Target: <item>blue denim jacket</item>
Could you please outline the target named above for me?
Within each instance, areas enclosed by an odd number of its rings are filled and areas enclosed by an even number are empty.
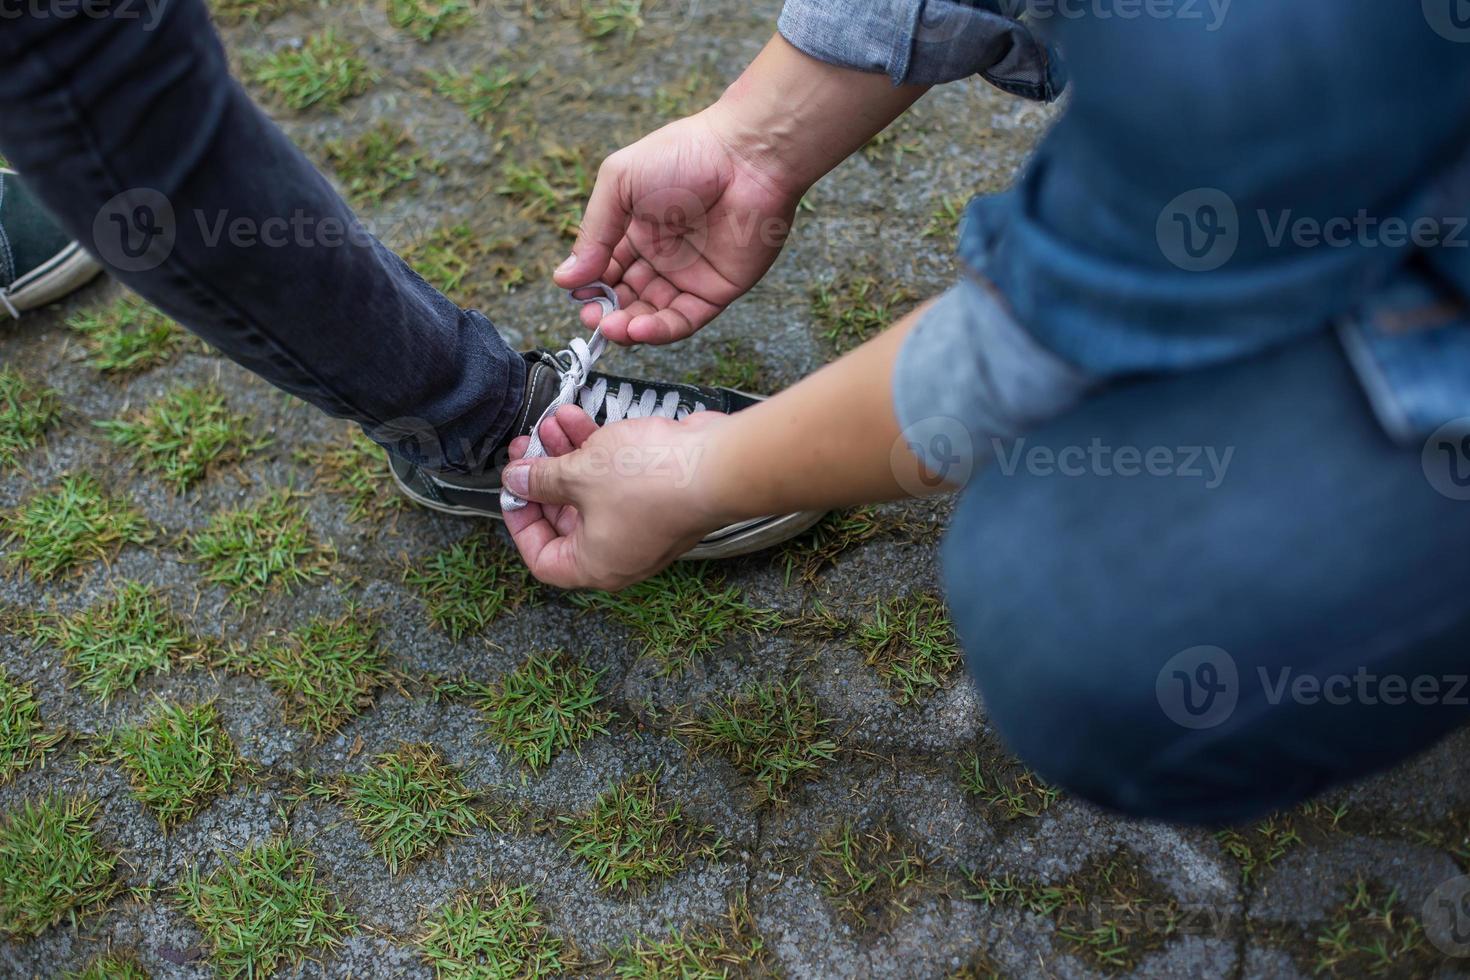
[[[796,47],[833,64],[886,73],[896,82],[944,82],[977,73],[1013,94],[1050,100],[1070,81],[1070,104],[1012,190],[973,200],[962,224],[959,251],[968,268],[999,290],[999,310],[1069,365],[1096,381],[1145,372],[1187,370],[1257,353],[1317,331],[1336,329],[1385,430],[1398,441],[1415,442],[1449,420],[1470,415],[1470,106],[1470,32],[1448,16],[1452,0],[1427,0],[1423,9],[1369,0],[981,0],[787,0],[779,29]]]

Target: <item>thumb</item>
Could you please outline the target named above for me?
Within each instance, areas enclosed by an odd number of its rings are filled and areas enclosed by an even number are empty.
[[[502,480],[506,489],[522,499],[544,504],[576,504],[576,483],[570,456],[557,457],[540,457],[529,460],[517,460],[507,465],[502,472]]]
[[[553,278],[558,286],[568,289],[586,285],[604,277],[612,258],[614,250],[623,238],[631,219],[631,205],[625,184],[625,170],[618,154],[614,154],[603,161],[581,222],[571,256],[554,271]]]

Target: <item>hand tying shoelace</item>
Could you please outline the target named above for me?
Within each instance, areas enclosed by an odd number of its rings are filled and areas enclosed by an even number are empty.
[[[607,380],[599,379],[588,387],[587,380],[594,365],[605,351],[608,343],[599,326],[588,339],[574,338],[558,357],[566,369],[560,373],[560,389],[530,430],[530,444],[522,458],[529,460],[547,455],[539,432],[542,422],[554,415],[560,407],[576,402],[595,421],[600,411],[604,414],[603,424],[634,418],[659,417],[675,420],[683,419],[693,411],[706,410],[704,403],[696,403],[691,410],[683,406],[677,392],[667,392],[660,401],[654,389],[644,389],[638,397],[632,384],[624,381],[610,398]],[[572,301],[580,305],[595,303],[601,307],[603,318],[620,307],[613,287],[601,282],[568,292]],[[513,511],[523,508],[528,503],[505,489],[501,490],[502,511]],[[602,295],[585,299],[575,295],[587,289],[597,289]]]

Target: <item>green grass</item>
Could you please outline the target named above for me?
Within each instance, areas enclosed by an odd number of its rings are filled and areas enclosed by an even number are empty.
[[[277,102],[294,111],[314,106],[331,109],[337,107],[348,98],[362,94],[376,81],[376,75],[359,55],[357,48],[329,29],[323,32],[309,36],[299,46],[284,48],[270,55],[252,59],[249,75],[251,81],[265,89]]]
[[[561,939],[549,934],[532,892],[527,886],[512,887],[493,882],[476,891],[460,895],[436,911],[427,920],[417,946],[440,980],[539,980],[566,975],[573,963]]]
[[[259,601],[269,590],[290,590],[326,576],[336,552],[330,546],[321,544],[309,527],[304,513],[294,501],[297,495],[282,488],[255,504],[216,513],[204,528],[190,536],[195,557],[204,565],[203,575],[207,582],[226,588],[235,604],[245,609]]]
[[[354,608],[340,618],[316,617],[283,637],[273,637],[257,649],[230,652],[227,665],[263,679],[282,699],[286,722],[302,727],[317,737],[328,734],[373,704],[374,693],[391,681],[386,652],[378,641],[379,627],[375,619]]]
[[[747,908],[742,903],[731,907],[728,922],[720,927],[672,929],[661,939],[640,935],[617,950],[612,957],[615,974],[624,980],[726,980],[733,976],[780,976],[779,971],[769,962],[764,941],[757,931]]]
[[[1426,940],[1422,924],[1405,910],[1397,889],[1389,889],[1378,883],[1359,878],[1355,881],[1349,898],[1334,910],[1315,938],[1316,959],[1313,965],[1313,975],[1341,977],[1381,976],[1431,976],[1440,958]]]
[[[943,198],[932,215],[924,231],[924,237],[935,237],[951,240],[957,236],[960,223],[971,195],[961,194]]]
[[[61,397],[54,389],[32,381],[8,366],[0,370],[0,466],[13,467],[17,465],[21,456],[41,443],[45,432],[61,418]]]
[[[313,856],[283,837],[261,844],[248,846],[232,860],[205,876],[195,867],[187,871],[177,890],[182,910],[196,922],[211,949],[211,961],[218,972],[228,978],[269,976],[280,964],[298,965],[307,957],[329,950],[357,928],[354,917],[340,912],[328,890],[317,881]]]
[[[466,836],[482,822],[475,808],[476,794],[466,789],[458,773],[444,762],[438,752],[428,745],[404,745],[395,751],[377,756],[372,767],[364,771],[345,775],[332,793],[352,817],[365,837],[394,874],[441,847],[452,836]]]
[[[926,869],[923,859],[899,839],[885,821],[865,830],[852,822],[845,820],[820,842],[812,869],[824,891],[841,913],[861,925],[909,910],[904,901],[904,890],[923,881]]]
[[[61,734],[45,735],[40,717],[40,709],[29,686],[12,678],[0,667],[0,787],[45,758],[45,754],[62,738]]]
[[[98,742],[99,759],[120,764],[128,773],[134,798],[150,810],[166,832],[193,818],[226,790],[243,765],[212,701],[189,707],[159,701],[142,724],[118,729]]]
[[[503,613],[517,609],[535,596],[535,582],[518,556],[486,535],[476,534],[430,556],[421,565],[405,570],[405,582],[419,592],[432,624],[456,640],[483,630]]]
[[[210,0],[209,6],[212,18],[222,24],[254,23],[265,22],[278,16],[293,5],[291,0]]]
[[[67,320],[68,327],[80,334],[91,366],[105,375],[126,375],[141,372],[168,362],[185,346],[186,335],[173,321],[139,298],[126,295],[104,310],[78,313]]]
[[[120,499],[107,495],[94,477],[85,473],[64,475],[56,487],[36,492],[13,511],[0,515],[0,527],[10,548],[5,557],[11,567],[24,570],[37,579],[49,580],[80,569],[83,565],[115,557],[125,545],[146,543],[153,535],[141,513]]]
[[[19,810],[8,812],[0,823],[0,932],[12,937],[36,936],[64,918],[74,925],[82,914],[109,900],[121,886],[113,875],[118,857],[99,843],[93,822],[98,804],[82,798],[65,798],[57,793],[38,802],[26,801]]]
[[[523,216],[544,225],[566,239],[575,239],[580,222],[583,207],[592,189],[595,171],[588,161],[585,150],[571,151],[557,145],[545,149],[539,160],[529,165],[507,163],[504,168],[504,182],[496,188],[497,193],[509,198],[520,207]]]
[[[357,209],[377,205],[394,192],[415,185],[421,169],[432,173],[441,168],[429,161],[405,131],[383,120],[375,127],[352,140],[338,140],[327,143],[324,148],[325,157],[340,179],[346,197]]]
[[[467,291],[467,282],[477,263],[489,250],[468,225],[460,224],[450,227],[440,228],[425,237],[418,239],[402,251],[401,257],[426,281],[458,302],[466,301],[473,294],[473,290]]]
[[[81,971],[71,971],[61,974],[62,980],[150,980],[150,976],[132,953],[117,953],[113,952],[96,957]]]
[[[1047,785],[1034,774],[1013,760],[1001,757],[996,753],[975,751],[967,756],[961,768],[961,783],[966,792],[980,800],[1005,821],[1038,817],[1052,807],[1060,797],[1059,791]]]
[[[966,897],[986,905],[1020,909],[1051,918],[1064,945],[1096,968],[1110,972],[1131,970],[1145,954],[1163,947],[1179,930],[1184,915],[1175,899],[1140,869],[1138,858],[1124,849],[1088,860],[1080,869],[1059,882],[1023,881],[1008,873],[996,876],[969,875],[972,890]]]
[[[388,0],[388,20],[394,27],[404,31],[421,42],[428,42],[441,32],[453,32],[472,22],[473,16],[470,4],[464,0]]]
[[[407,507],[407,499],[386,479],[387,465],[383,449],[354,427],[343,440],[320,454],[317,460],[317,483],[328,492],[344,498],[348,506],[348,520],[355,522],[369,521],[380,522]],[[302,462],[311,462],[311,457],[303,453],[297,456]]]
[[[603,673],[593,673],[562,653],[532,654],[526,662],[485,689],[476,702],[484,716],[490,737],[534,771],[544,768],[563,750],[578,748],[582,742],[598,734],[606,734],[611,712],[599,704],[606,698],[596,687]]]
[[[678,563],[660,575],[616,593],[581,592],[568,595],[572,602],[585,608],[602,610],[633,631],[641,645],[640,653],[655,660],[663,676],[681,675],[695,658],[709,653],[736,635],[757,635],[781,624],[781,617],[773,610],[754,607],[747,602],[738,586],[725,586],[722,576],[710,572],[707,563]]]
[[[811,311],[822,336],[837,354],[845,353],[859,346],[893,324],[913,303],[915,296],[905,287],[885,284],[868,275],[846,274],[816,286],[811,293]]]
[[[931,593],[915,593],[900,598],[878,600],[873,614],[857,625],[852,635],[867,664],[876,670],[900,704],[913,703],[943,686],[961,660],[960,648],[941,598]]]
[[[585,813],[558,816],[564,848],[574,857],[584,862],[595,881],[604,891],[627,894],[683,870],[693,859],[716,859],[726,849],[723,841],[712,837],[712,828],[691,826],[685,818],[680,803],[666,800],[660,795],[656,773],[642,772],[608,788]]]
[[[782,554],[785,564],[785,584],[790,585],[794,573],[805,584],[815,587],[821,574],[835,565],[838,558],[848,550],[884,536],[897,535],[912,537],[925,536],[933,528],[906,519],[886,516],[872,505],[829,514],[810,530],[787,545]]]
[[[96,423],[114,444],[131,451],[133,459],[146,472],[157,475],[174,491],[182,492],[205,477],[212,468],[239,461],[269,444],[271,439],[252,435],[249,417],[231,411],[220,393],[214,388],[176,387],[158,401],[126,418]]]
[[[595,40],[617,35],[626,41],[631,41],[645,25],[643,16],[645,4],[644,0],[583,0],[579,14],[578,21],[587,37]]]
[[[1247,884],[1260,871],[1274,866],[1275,861],[1286,855],[1294,847],[1303,842],[1293,818],[1288,815],[1275,815],[1248,827],[1235,828],[1218,831],[1215,835],[1223,850],[1237,862],[1241,871],[1242,884]]]
[[[680,726],[680,733],[691,736],[699,746],[719,751],[754,783],[758,803],[783,802],[792,788],[818,778],[823,767],[834,758],[838,746],[829,736],[830,720],[822,717],[816,704],[797,679],[785,685],[778,682],[753,684],[737,695],[725,697],[700,718]]]
[[[776,387],[769,377],[759,355],[744,343],[732,341],[722,344],[716,351],[712,367],[704,370],[695,369],[685,373],[685,383],[731,388],[753,394],[768,394]]]
[[[198,659],[204,645],[187,630],[155,588],[131,580],[115,587],[111,597],[79,612],[42,623],[37,630],[40,637],[62,649],[65,665],[76,677],[75,686],[105,703],[120,692],[133,690],[138,680],[148,674],[167,673],[173,664]]]
[[[518,74],[503,67],[497,67],[487,71],[475,70],[465,74],[452,67],[444,72],[427,72],[428,76],[437,93],[463,109],[472,121],[494,123],[511,97],[528,83],[530,76]]]

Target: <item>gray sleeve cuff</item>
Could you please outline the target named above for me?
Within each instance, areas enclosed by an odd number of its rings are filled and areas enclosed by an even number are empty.
[[[1052,100],[1060,94],[1065,82],[1053,52],[1017,19],[979,7],[981,0],[786,0],[777,26],[782,35],[799,50],[822,61],[856,70],[887,74],[894,83],[938,84],[979,74],[1006,92],[1033,99]]]
[[[1013,317],[990,287],[965,279],[945,293],[925,313],[900,350],[893,377],[893,397],[897,418],[908,447],[930,472],[951,486],[963,486],[977,467],[997,456],[1002,447],[1039,423],[1062,413],[1082,398],[1092,384],[1091,379],[1039,344]]]

